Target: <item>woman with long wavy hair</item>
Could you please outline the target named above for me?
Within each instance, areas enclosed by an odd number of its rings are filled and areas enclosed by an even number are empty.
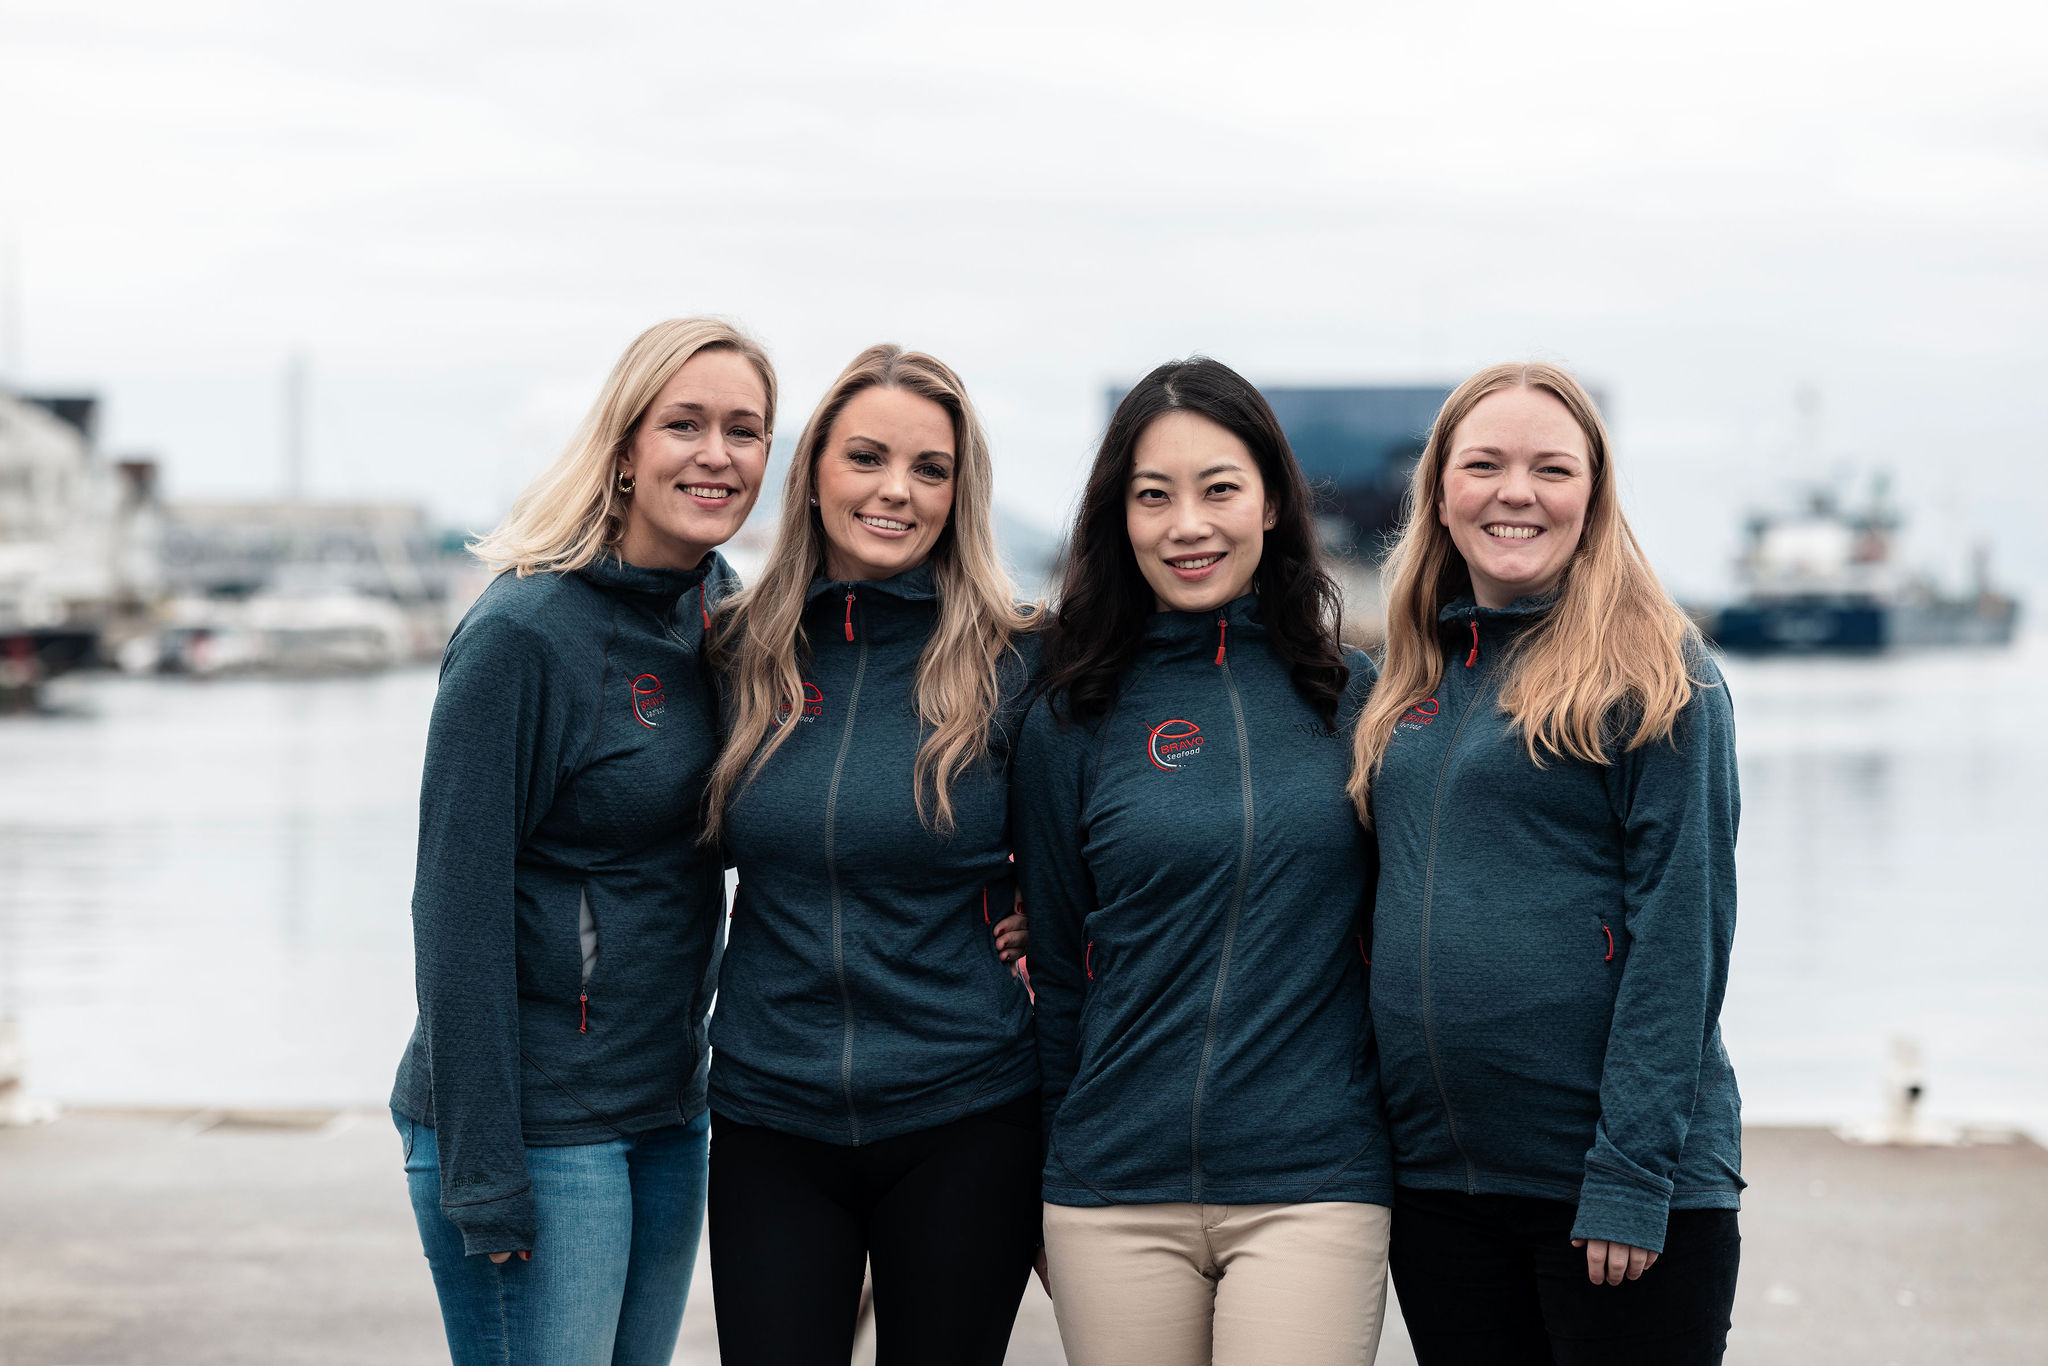
[[[1026,987],[1004,963],[1019,952],[1009,848],[1007,766],[1037,657],[1030,615],[1017,606],[994,544],[990,447],[958,375],[931,356],[880,345],[859,354],[829,389],[798,442],[785,486],[778,538],[759,582],[733,600],[715,635],[727,696],[727,745],[709,783],[710,835],[722,837],[740,878],[713,1029],[710,1227],[721,1358],[732,1366],[845,1363],[851,1350],[864,1266],[872,1265],[879,1359],[901,1363],[1000,1363],[1036,1246],[1037,1072]]]
[[[1356,728],[1351,796],[1381,849],[1370,994],[1398,1180],[1392,1267],[1404,1317],[1424,1363],[1716,1363],[1722,1358],[1739,1253],[1739,1098],[1718,1025],[1734,928],[1737,783],[1729,694],[1691,623],[1660,587],[1620,509],[1611,446],[1594,400],[1572,376],[1549,364],[1506,364],[1476,373],[1445,401],[1414,472],[1406,524],[1387,567],[1389,636],[1380,681]]]
[[[1344,794],[1349,754],[1342,737],[1372,682],[1369,661],[1337,643],[1338,595],[1319,558],[1307,485],[1276,418],[1259,392],[1226,365],[1200,358],[1158,366],[1121,401],[1104,436],[1069,540],[1041,693],[1027,719],[1012,782],[1018,867],[1030,911],[1047,1150],[1042,1192],[1048,1280],[1068,1358],[1079,1366],[1370,1362],[1381,1330],[1392,1181],[1367,1013],[1362,916],[1370,912],[1371,850]]]
[[[761,346],[723,320],[687,317],[648,328],[621,356],[569,448],[523,492],[503,525],[472,548],[498,574],[459,625],[446,651],[427,741],[413,910],[419,1019],[391,1095],[414,1210],[457,1366],[653,1366],[672,1357],[703,1221],[707,1136],[705,1023],[715,985],[723,870],[696,838],[706,777],[716,756],[716,690],[703,662],[707,627],[732,576],[715,550],[741,527],[761,488],[775,413],[776,376]]]

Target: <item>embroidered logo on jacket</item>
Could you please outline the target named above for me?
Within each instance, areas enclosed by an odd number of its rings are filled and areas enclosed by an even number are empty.
[[[803,724],[809,724],[815,721],[822,715],[824,699],[821,690],[814,684],[806,682],[802,684],[804,699],[802,713],[799,719]],[[779,726],[788,721],[791,709],[789,701],[785,698],[774,721]]]
[[[1397,724],[1398,729],[1416,729],[1433,724],[1440,710],[1437,699],[1430,696],[1412,707],[1402,716]]]
[[[638,723],[648,728],[658,728],[658,718],[665,710],[665,693],[662,683],[654,674],[642,674],[631,683],[631,698],[633,713]]]
[[[1154,766],[1164,771],[1175,771],[1201,752],[1204,741],[1199,728],[1195,723],[1184,719],[1170,719],[1150,728],[1148,735],[1148,755]]]

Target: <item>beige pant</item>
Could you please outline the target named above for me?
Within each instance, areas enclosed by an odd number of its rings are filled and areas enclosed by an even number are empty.
[[[1051,1294],[1070,1366],[1368,1366],[1376,1354],[1384,1313],[1391,1210],[1353,1201],[1247,1205],[1145,1204],[1088,1208],[1045,1204],[1044,1227]]]

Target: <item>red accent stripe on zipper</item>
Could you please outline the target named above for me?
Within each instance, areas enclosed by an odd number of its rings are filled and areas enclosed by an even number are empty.
[[[987,888],[985,884],[981,891],[982,911],[985,925],[992,923],[989,916]]]
[[[1606,938],[1607,944],[1607,951],[1602,962],[1612,961],[1614,954],[1614,943],[1611,930],[1604,922],[1601,927]]]
[[[1224,663],[1225,655],[1225,645],[1227,634],[1227,618],[1219,618],[1219,644],[1213,664],[1220,666]]]
[[[846,611],[844,632],[846,641],[853,642],[855,637],[852,619],[854,603],[854,592],[850,589],[846,597]]]
[[[712,625],[708,610],[708,603],[706,599],[704,585],[700,583],[699,591],[700,595],[700,611],[702,615],[703,627],[708,631]]]
[[[1355,934],[1355,936],[1362,961],[1368,968],[1371,964],[1371,959],[1367,956],[1362,933]]]
[[[1084,968],[1088,980],[1093,980],[1092,963],[1092,940],[1087,943],[1084,959]]]
[[[584,990],[579,996],[581,1015],[579,1026],[579,1033],[587,1033],[587,990]]]
[[[1468,669],[1474,667],[1478,658],[1479,648],[1479,634],[1476,620],[1470,623],[1472,638],[1471,648],[1465,665]]]

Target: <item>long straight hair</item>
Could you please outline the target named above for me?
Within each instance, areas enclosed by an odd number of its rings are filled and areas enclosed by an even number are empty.
[[[902,390],[937,402],[951,418],[955,445],[953,503],[930,555],[939,602],[939,622],[919,661],[915,685],[917,713],[928,732],[916,758],[912,779],[920,818],[942,834],[953,830],[952,782],[988,751],[988,730],[1000,701],[1000,667],[1014,637],[1037,623],[1015,603],[1013,586],[999,559],[993,528],[993,468],[988,442],[963,384],[950,368],[929,355],[880,344],[861,352],[833,383],[801,435],[786,479],[776,540],[759,582],[728,600],[714,629],[714,659],[730,679],[734,711],[726,745],[708,780],[706,839],[716,838],[731,803],[794,730],[777,716],[800,706],[802,665],[810,648],[801,620],[810,585],[825,570],[827,541],[819,511],[811,506],[818,465],[846,403],[869,387]]]
[[[1596,404],[1580,383],[1562,368],[1540,362],[1493,365],[1466,380],[1444,401],[1412,476],[1403,527],[1385,570],[1389,584],[1386,651],[1380,677],[1356,727],[1349,793],[1362,820],[1370,824],[1369,789],[1400,717],[1412,706],[1434,695],[1442,680],[1445,659],[1438,618],[1443,604],[1470,587],[1470,571],[1436,512],[1457,427],[1481,400],[1496,392],[1525,386],[1551,395],[1565,406],[1587,439],[1591,469],[1589,500],[1580,539],[1564,570],[1554,604],[1513,648],[1499,702],[1537,765],[1548,757],[1605,764],[1618,738],[1631,750],[1668,737],[1696,685],[1686,662],[1701,647],[1697,630],[1656,578],[1619,505],[1609,439]]]
[[[1310,490],[1276,415],[1259,391],[1229,366],[1204,356],[1158,365],[1122,399],[1109,422],[1088,478],[1079,512],[1062,553],[1059,595],[1047,644],[1044,689],[1080,718],[1107,712],[1123,675],[1136,660],[1145,623],[1157,602],[1138,565],[1128,534],[1126,506],[1138,442],[1153,422],[1170,413],[1192,413],[1213,421],[1244,443],[1257,465],[1276,523],[1266,534],[1253,582],[1263,623],[1299,692],[1329,724],[1334,724],[1349,674],[1337,640],[1341,595],[1323,565],[1313,522]]]
[[[731,322],[716,317],[690,317],[659,322],[638,336],[619,358],[567,448],[521,492],[504,521],[469,547],[492,571],[514,570],[521,578],[538,571],[566,572],[586,567],[623,535],[627,496],[619,491],[614,471],[634,440],[651,404],[675,372],[701,351],[730,350],[749,362],[762,380],[765,400],[764,437],[773,433],[778,380],[763,347]]]

